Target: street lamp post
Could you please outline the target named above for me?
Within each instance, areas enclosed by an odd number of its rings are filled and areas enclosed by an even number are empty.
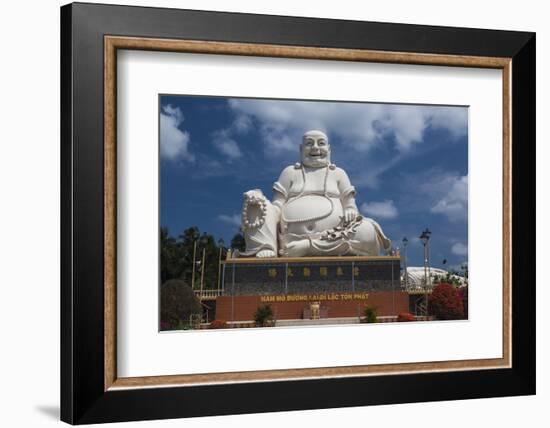
[[[408,289],[408,280],[407,261],[407,250],[408,240],[405,236],[402,241],[403,245],[404,255],[404,281],[405,289]]]
[[[461,269],[463,272],[464,279],[466,284],[468,284],[468,264],[466,262],[461,265]]]
[[[221,237],[218,241],[219,251],[218,271],[218,281],[217,292],[219,292],[221,283],[220,284],[221,276],[221,266],[222,254],[224,246],[224,241]]]
[[[205,259],[206,245],[208,241],[208,236],[207,238],[206,233],[203,233],[200,240],[201,241],[202,251],[201,271],[200,290],[199,296],[201,301],[202,301],[203,293],[204,279],[205,263]]]
[[[431,283],[429,268],[429,241],[431,232],[427,227],[422,233],[420,237],[419,237],[423,244],[424,248],[424,276],[425,298],[425,312],[428,316],[428,288]]]
[[[195,280],[196,260],[196,254],[197,246],[198,232],[195,230],[193,233],[193,251],[192,272],[192,290],[194,290],[195,286]]]

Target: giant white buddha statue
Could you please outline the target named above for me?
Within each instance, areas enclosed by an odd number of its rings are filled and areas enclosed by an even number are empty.
[[[259,189],[245,192],[242,219],[242,228],[246,243],[246,251],[239,256],[269,257],[338,256],[354,255],[359,256],[375,256],[390,249],[391,241],[384,235],[380,226],[373,220],[359,215],[355,199],[356,192],[344,170],[331,163],[331,150],[327,135],[320,131],[313,130],[305,133],[300,147],[301,161],[284,169],[273,187],[273,202],[269,201]]]

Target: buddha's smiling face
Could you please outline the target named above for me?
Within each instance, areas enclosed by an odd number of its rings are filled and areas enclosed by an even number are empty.
[[[303,165],[310,167],[323,167],[330,164],[330,146],[328,143],[328,137],[322,131],[309,131],[304,134],[301,146],[301,160]]]

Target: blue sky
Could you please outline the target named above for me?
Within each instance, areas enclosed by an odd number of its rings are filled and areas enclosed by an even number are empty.
[[[328,134],[332,150],[332,162],[346,170],[357,191],[357,204],[361,213],[378,221],[394,246],[399,247],[404,236],[409,239],[408,258],[410,266],[422,266],[422,246],[417,237],[426,226],[432,231],[431,246],[431,264],[436,267],[457,268],[467,260],[468,112],[466,107],[284,100],[161,95],[160,102],[161,225],[168,227],[172,235],[179,235],[186,227],[195,226],[228,243],[239,228],[243,192],[258,187],[270,198],[272,185],[284,167],[298,161],[301,136],[306,130],[319,129]]]

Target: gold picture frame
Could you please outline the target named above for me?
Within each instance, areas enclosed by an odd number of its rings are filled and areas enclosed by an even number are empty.
[[[511,360],[511,239],[510,227],[511,213],[510,113],[511,58],[485,57],[458,55],[441,55],[394,52],[255,44],[110,36],[104,36],[105,54],[104,68],[105,78],[105,177],[105,261],[105,389],[149,387],[275,380],[419,373],[457,370],[510,368]],[[238,55],[286,58],[390,63],[406,64],[490,68],[502,70],[503,109],[502,113],[503,127],[502,143],[503,147],[503,289],[503,341],[502,358],[455,361],[439,361],[420,363],[391,364],[234,372],[122,378],[116,377],[116,128],[116,52],[120,49],[196,53],[214,55]]]

